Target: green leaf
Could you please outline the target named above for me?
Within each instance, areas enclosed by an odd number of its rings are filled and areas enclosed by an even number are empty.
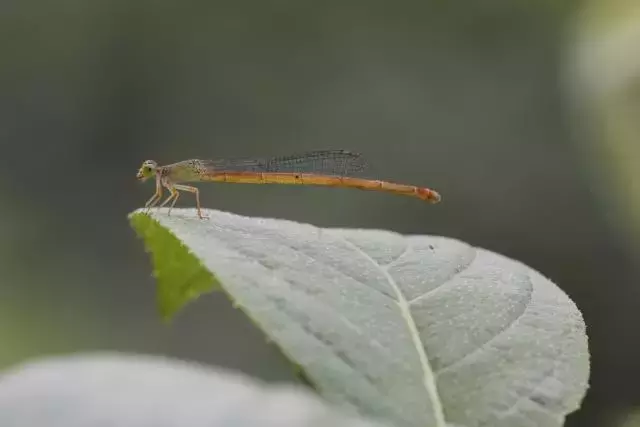
[[[3,374],[0,378],[0,426],[5,427],[142,427],[149,426],[182,427],[382,427],[382,425],[342,414],[324,404],[305,390],[290,386],[267,386],[245,376],[182,361],[150,356],[109,353],[88,353],[70,357],[48,358],[27,363]]]
[[[563,425],[565,415],[578,408],[588,385],[589,360],[584,321],[576,306],[557,286],[527,266],[493,252],[475,248],[457,240],[433,236],[405,236],[382,230],[323,229],[290,221],[245,217],[217,211],[207,211],[208,219],[198,220],[193,210],[181,209],[147,216],[138,211],[131,214],[131,221],[154,257],[161,293],[172,287],[187,293],[195,262],[212,275],[235,303],[303,370],[324,398],[342,407],[393,422],[397,426],[443,427],[448,423],[470,426],[519,427]],[[181,259],[193,258],[183,272]],[[186,302],[184,297],[169,306],[176,308]],[[163,233],[173,234],[170,240]]]
[[[139,235],[147,242],[154,242],[148,246],[155,268],[153,273],[158,283],[158,306],[163,318],[168,319],[172,316],[185,304],[202,294],[219,288],[217,281],[209,271],[203,267],[199,260],[190,252],[188,248],[169,231],[154,221],[149,221],[145,215],[131,215],[130,220],[132,225]]]

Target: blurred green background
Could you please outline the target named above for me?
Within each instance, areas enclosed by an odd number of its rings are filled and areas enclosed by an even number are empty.
[[[186,358],[238,369],[271,381],[294,381],[289,365],[264,338],[221,294],[209,295],[188,307],[168,326],[157,315],[150,261],[127,223],[127,213],[141,206],[153,192],[153,186],[136,183],[135,172],[145,158],[167,163],[194,157],[206,158],[278,155],[316,149],[342,148],[365,153],[375,177],[433,187],[443,194],[443,203],[433,206],[391,195],[337,189],[213,184],[200,185],[203,205],[242,214],[292,219],[324,226],[384,228],[400,232],[446,235],[520,259],[552,279],[576,301],[588,323],[592,360],[591,388],[582,410],[570,417],[568,426],[612,426],[639,403],[640,345],[637,338],[640,217],[640,119],[640,6],[631,1],[492,0],[481,2],[428,0],[387,2],[371,0],[309,2],[302,0],[184,1],[152,0],[63,0],[56,2],[4,0],[0,6],[0,260],[0,368],[37,356],[98,349],[149,352]],[[192,205],[193,199],[185,195],[178,205]]]

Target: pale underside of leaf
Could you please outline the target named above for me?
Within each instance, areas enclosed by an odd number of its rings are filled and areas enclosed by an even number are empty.
[[[399,426],[442,427],[449,423],[476,427],[562,426],[565,415],[577,408],[585,392],[589,366],[584,322],[572,301],[551,282],[521,263],[449,238],[429,236],[405,236],[381,230],[324,229],[288,221],[245,217],[217,211],[207,211],[208,220],[197,220],[193,210],[174,210],[169,217],[164,210],[152,218],[180,241],[232,298],[294,362],[300,365],[325,398],[346,408],[392,421]],[[143,223],[156,224],[138,212],[131,216],[139,233]],[[154,236],[146,234],[145,241],[151,253],[167,249],[154,246]],[[155,264],[159,272],[165,267]]]

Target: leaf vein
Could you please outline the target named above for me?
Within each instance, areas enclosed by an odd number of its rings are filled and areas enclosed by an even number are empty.
[[[253,260],[272,273],[276,279],[282,280],[291,286],[293,290],[300,290],[305,291],[304,287],[297,286],[297,284],[284,276],[277,273],[277,269],[257,258],[240,247],[234,246],[232,242],[226,241],[228,247],[236,252]],[[314,299],[315,304],[321,304],[323,308],[332,313],[334,317],[342,322],[357,335],[362,336],[366,336],[359,327],[348,318],[342,315],[335,308],[324,302],[318,299]],[[343,351],[336,351],[328,342],[323,339],[319,339],[319,333],[298,321],[297,324],[320,341],[332,349],[334,354],[345,362],[345,363],[353,368],[355,365],[347,357]],[[287,306],[267,293],[263,295],[269,298],[278,308],[287,314],[290,319],[296,321],[296,317]],[[383,345],[376,339],[367,336],[369,343],[379,350],[386,354],[389,354],[389,349]],[[321,263],[325,266],[332,267],[293,247],[285,246],[313,260]],[[377,384],[369,374],[354,370],[369,380],[377,389]],[[367,285],[350,276],[344,275],[362,284]],[[336,269],[339,273],[343,274],[341,271]]]
[[[542,375],[536,386],[531,391],[531,392],[521,396],[507,409],[502,412],[502,417],[504,417],[513,414],[514,411],[524,400],[528,400],[538,406],[542,410],[551,416],[556,417],[557,415],[552,412],[549,408],[545,406],[540,402],[536,400],[532,399],[533,395],[537,392],[547,379],[551,378],[556,370],[555,366],[552,368],[547,370],[544,375]],[[483,421],[480,427],[488,425],[490,420],[486,420],[488,421]]]
[[[272,240],[272,243],[292,250],[307,257],[307,259],[317,262],[323,265],[323,268],[336,272],[347,278],[351,279],[360,285],[372,290],[397,303],[398,301],[391,295],[369,285],[365,282],[356,277],[349,274],[333,265],[324,262],[312,256],[299,248],[294,247],[283,243]],[[265,263],[261,261],[253,254],[243,250],[231,240],[216,236],[221,240],[240,253],[259,263],[265,267]],[[364,252],[355,246],[360,252],[366,255],[367,259],[371,259]],[[277,270],[270,266],[267,268],[274,272]],[[351,242],[348,242],[350,246],[354,246]]]
[[[449,276],[442,280],[442,282],[433,288],[420,295],[419,295],[408,301],[408,304],[413,304],[418,301],[429,296],[429,295],[449,284],[453,284],[458,275],[467,270],[473,263],[476,259],[478,251],[471,247],[471,250],[473,256],[469,258],[468,262],[463,264],[459,264],[452,272]]]
[[[380,388],[380,384],[369,374],[360,370],[356,362],[351,359],[345,351],[336,348],[335,344],[325,338],[322,332],[313,328],[308,324],[301,322],[297,315],[285,304],[279,300],[265,293],[265,297],[271,300],[274,305],[294,323],[320,344],[325,347],[340,360],[346,366],[356,374],[364,378],[383,398],[386,390]],[[348,318],[341,317],[349,327],[359,330]],[[349,396],[356,400],[358,396]],[[380,346],[382,345],[375,341]]]
[[[531,280],[529,280],[529,285],[527,288],[527,299],[524,305],[524,309],[508,323],[503,326],[495,335],[482,344],[477,346],[474,350],[447,365],[443,367],[437,372],[434,374],[439,375],[452,369],[459,365],[469,358],[483,351],[485,347],[489,345],[497,339],[506,333],[516,325],[528,311],[531,301],[532,301],[533,287]]]
[[[343,240],[369,260],[374,266],[382,271],[386,278],[390,286],[394,289],[402,315],[409,329],[412,340],[418,356],[423,373],[423,384],[431,401],[436,427],[446,427],[447,425],[444,414],[443,405],[437,390],[437,386],[435,376],[431,367],[418,331],[417,326],[412,316],[409,305],[401,290],[386,268],[382,268],[376,261],[359,247],[344,237]]]

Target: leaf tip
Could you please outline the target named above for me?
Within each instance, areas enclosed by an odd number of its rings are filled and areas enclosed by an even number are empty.
[[[131,226],[144,244],[146,252],[151,256],[153,267],[153,275],[157,284],[157,310],[164,323],[170,323],[175,314],[189,302],[194,300],[204,293],[210,292],[220,288],[219,284],[213,274],[204,267],[201,262],[190,250],[174,233],[170,228],[162,224],[156,219],[146,214],[141,208],[130,213],[128,217]]]

